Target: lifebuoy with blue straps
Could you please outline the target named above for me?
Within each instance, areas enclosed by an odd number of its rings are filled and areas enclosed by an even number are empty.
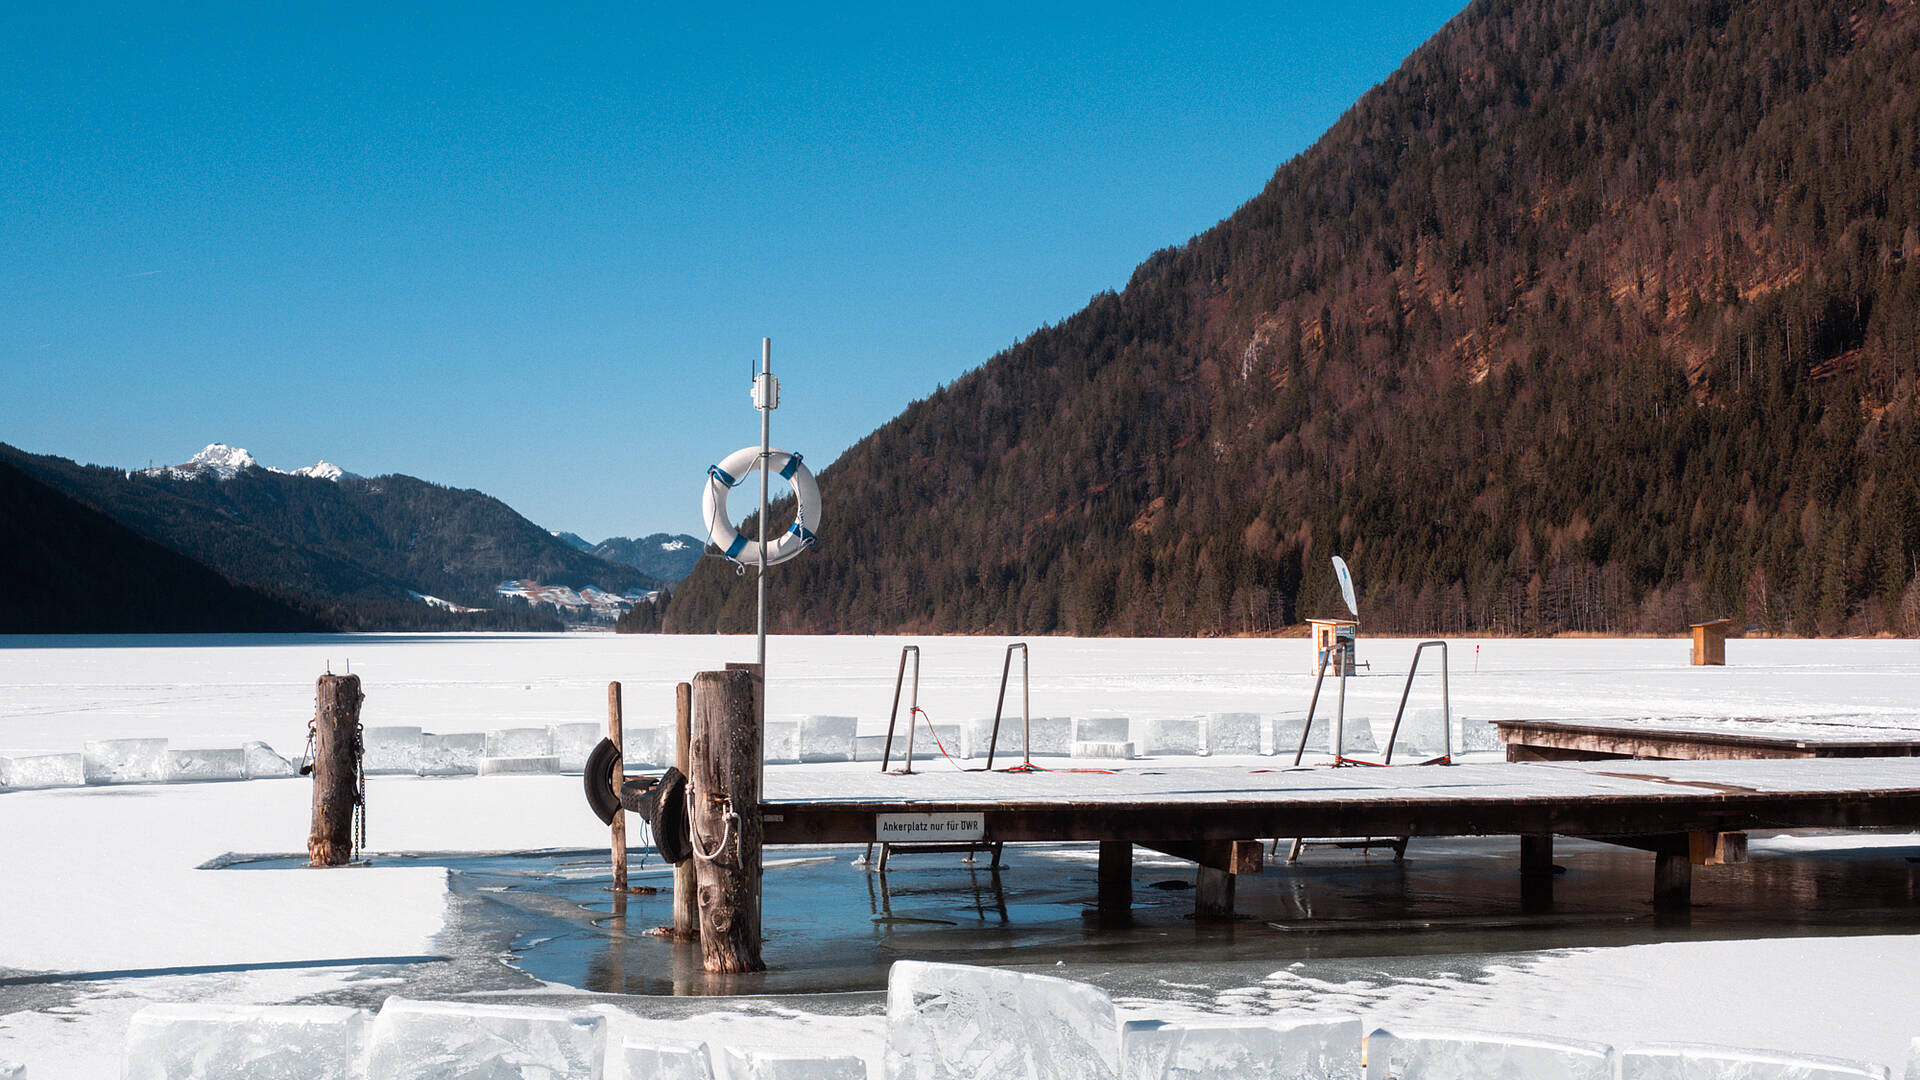
[[[729,559],[744,565],[759,565],[759,543],[737,533],[727,513],[727,491],[743,483],[760,464],[761,448],[751,445],[736,451],[708,470],[709,476],[703,499],[703,513],[709,529],[709,540]],[[799,454],[773,449],[768,451],[767,466],[790,483],[799,502],[795,523],[780,537],[767,543],[767,565],[775,565],[793,558],[815,543],[820,510],[819,486]]]

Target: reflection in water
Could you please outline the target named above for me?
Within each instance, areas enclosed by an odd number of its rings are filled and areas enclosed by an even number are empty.
[[[1191,865],[1136,848],[1133,920],[1123,928],[1104,928],[1092,915],[1097,889],[1094,845],[1010,845],[999,869],[931,856],[894,861],[886,874],[866,871],[858,849],[774,849],[764,871],[764,973],[719,978],[702,972],[698,947],[647,934],[672,920],[671,870],[654,862],[631,872],[638,895],[614,896],[605,856],[595,853],[419,859],[452,868],[455,893],[517,934],[509,961],[537,978],[600,992],[664,995],[800,993],[881,988],[892,961],[908,958],[1051,968],[1061,974],[1138,970],[1146,980],[1178,967],[1188,977],[1254,981],[1299,959],[1501,953],[1666,941],[1920,931],[1920,847],[1782,853],[1759,846],[1745,865],[1694,868],[1692,909],[1656,914],[1652,904],[1653,856],[1643,852],[1558,838],[1554,860],[1566,871],[1542,883],[1522,881],[1514,838],[1415,841],[1402,863],[1385,854],[1311,849],[1298,864],[1273,864],[1237,884],[1238,921],[1228,924],[1195,923],[1192,890],[1152,887],[1193,878]]]

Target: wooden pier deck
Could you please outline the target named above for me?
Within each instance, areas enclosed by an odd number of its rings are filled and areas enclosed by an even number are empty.
[[[1750,728],[1707,729],[1694,725],[1622,720],[1531,720],[1495,720],[1510,761],[1557,761],[1622,759],[1677,760],[1789,759],[1920,756],[1920,739],[1891,737],[1868,730],[1822,734],[1773,734]]]
[[[1690,866],[1744,858],[1744,829],[1920,827],[1920,757],[1864,759],[1554,762],[1292,769],[1256,764],[1161,765],[1141,762],[1104,772],[978,773],[931,769],[907,777],[883,774],[871,764],[769,771],[762,809],[767,844],[848,844],[900,838],[903,824],[926,821],[935,839],[1002,841],[1100,841],[1103,913],[1117,914],[1130,900],[1118,891],[1136,843],[1198,863],[1197,913],[1217,917],[1232,912],[1232,874],[1258,871],[1262,839],[1282,837],[1344,838],[1512,835],[1522,837],[1523,875],[1551,873],[1551,837],[1556,834],[1607,840],[1655,852],[1655,901],[1668,905],[1687,902]]]

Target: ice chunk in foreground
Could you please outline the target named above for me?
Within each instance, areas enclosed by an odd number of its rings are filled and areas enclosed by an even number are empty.
[[[745,1049],[729,1046],[726,1051],[729,1080],[867,1080],[865,1061],[852,1053],[823,1051],[817,1052],[752,1049]]]
[[[157,782],[165,779],[167,740],[162,737],[87,741],[83,746],[85,780],[90,784]]]
[[[1202,1018],[1172,1022],[1130,1021],[1121,1030],[1127,1080],[1353,1080],[1361,1072],[1361,1022],[1358,1017],[1301,1015],[1252,1018]]]
[[[546,1008],[420,1001],[389,997],[371,1025],[366,1074],[385,1080],[440,1080],[451,1076],[469,1080],[519,1080],[523,1078],[600,1080],[605,1050],[605,1023],[600,1015]]]
[[[1458,736],[1455,747],[1457,752],[1473,752],[1498,751],[1502,749],[1503,745],[1498,736],[1498,730],[1491,721],[1456,716],[1455,720],[1458,727]]]
[[[1628,1048],[1619,1054],[1621,1080],[1888,1080],[1888,1070],[1882,1066],[1831,1058],[1789,1055],[1766,1051],[1695,1045],[1659,1045]]]
[[[544,758],[552,755],[550,735],[547,727],[533,728],[512,728],[491,730],[486,733],[485,758]]]
[[[1437,757],[1446,753],[1446,717],[1443,709],[1433,708],[1409,709],[1402,717],[1393,751],[1396,762],[1414,763],[1420,760]]]
[[[1095,742],[1112,743],[1130,741],[1130,718],[1117,716],[1075,718],[1072,722],[1072,743]]]
[[[166,753],[166,779],[175,782],[211,781],[236,781],[245,779],[245,752],[239,748],[223,749],[169,749]]]
[[[1148,755],[1195,755],[1206,753],[1204,719],[1197,717],[1177,718],[1145,718],[1140,723],[1140,737],[1135,748]]]
[[[1367,1045],[1366,1080],[1613,1080],[1612,1048],[1602,1044],[1517,1035],[1453,1031],[1415,1030],[1392,1032],[1382,1029],[1372,1032]]]
[[[1920,1080],[1920,1037],[1915,1037],[1910,1041],[1904,1075],[1904,1080]]]
[[[769,763],[796,763],[800,760],[799,755],[800,724],[799,720],[767,720],[764,726],[763,760]]]
[[[479,762],[484,755],[486,738],[485,733],[424,734],[421,741],[418,775],[433,776],[472,775],[478,772]]]
[[[601,740],[606,737],[606,725],[589,722],[572,722],[549,725],[550,754],[558,759],[559,770],[566,772],[580,772],[584,770],[588,756]]]
[[[365,1015],[360,1009],[332,1006],[277,1006],[196,1003],[150,1005],[134,1015],[126,1037],[122,1080],[183,1080],[187,1078],[245,1077],[249,1080],[347,1080],[352,1074]]]
[[[1029,740],[1026,752],[1031,755],[1065,756],[1070,753],[1072,740],[1072,720],[1067,717],[1036,717],[1032,718],[1027,729]]]
[[[905,961],[894,963],[888,980],[886,1076],[891,1080],[1115,1080],[1120,1074],[1120,1040],[1117,1014],[1109,997],[1097,988],[1066,980],[966,965]]]
[[[31,754],[0,757],[0,789],[25,790],[77,786],[87,783],[83,754],[77,753]]]
[[[857,717],[816,715],[806,717],[800,722],[798,738],[798,757],[801,762],[852,761],[857,724]]]
[[[1208,714],[1205,720],[1205,751],[1214,755],[1255,755],[1261,752],[1261,740],[1262,718],[1260,714],[1243,712],[1220,712]]]
[[[242,748],[245,777],[252,779],[290,777],[297,774],[295,765],[274,751],[267,743],[255,740],[244,743]]]
[[[708,1047],[704,1042],[628,1035],[622,1045],[622,1075],[625,1080],[715,1080]]]
[[[0,1080],[24,1080],[26,1074],[24,1065],[8,1060],[0,1059]]]
[[[418,727],[396,726],[377,727],[365,727],[362,734],[364,751],[363,768],[366,774],[418,774],[424,732]]]

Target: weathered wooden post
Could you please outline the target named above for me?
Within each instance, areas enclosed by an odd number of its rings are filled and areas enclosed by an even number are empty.
[[[700,924],[697,891],[698,884],[694,861],[686,860],[673,868],[673,917],[672,928],[676,939],[690,941],[699,937]],[[676,747],[675,766],[684,775],[691,775],[691,752],[692,684],[681,682],[675,688],[675,731]]]
[[[623,809],[617,808],[613,812],[611,824],[611,852],[616,914],[624,914],[628,893],[628,865],[626,828]],[[608,737],[616,750],[621,751],[622,774],[624,771],[622,686],[618,681],[609,682],[607,691]],[[619,790],[624,777],[615,777],[615,791]]]
[[[314,724],[312,820],[308,845],[310,867],[333,867],[348,864],[354,852],[354,814],[361,801],[359,762],[360,750],[360,708],[364,699],[359,676],[328,674],[318,678]]]
[[[688,807],[698,886],[699,927],[703,965],[707,973],[745,973],[765,970],[761,955],[761,883],[763,828],[760,814],[762,733],[759,721],[764,680],[756,666],[739,665],[724,671],[698,672],[693,681]]]

